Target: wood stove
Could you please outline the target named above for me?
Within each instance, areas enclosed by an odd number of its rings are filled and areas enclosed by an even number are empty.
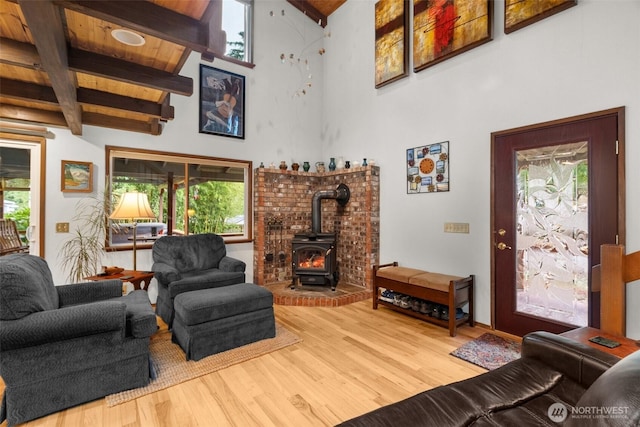
[[[320,191],[315,193],[312,200],[312,233],[296,234],[292,240],[292,281],[291,288],[295,289],[298,285],[330,285],[332,291],[335,291],[339,279],[336,252],[336,233],[321,233],[321,199],[335,199],[340,206],[345,206],[350,197],[349,188],[344,184],[340,184],[336,190]]]
[[[295,288],[297,280],[302,285],[324,285],[329,284],[332,290],[335,290],[338,280],[335,241],[336,243],[335,234],[329,233],[324,233],[316,234],[311,233],[307,234],[296,234],[292,241],[293,283],[291,288]]]

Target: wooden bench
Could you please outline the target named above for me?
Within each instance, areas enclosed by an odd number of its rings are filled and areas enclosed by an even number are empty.
[[[377,265],[373,267],[374,284],[373,291],[373,309],[377,309],[379,304],[396,311],[448,328],[451,336],[455,336],[457,326],[466,323],[474,327],[473,307],[474,281],[474,274],[467,277],[461,277],[429,272],[422,270],[398,266],[397,261],[389,264]],[[449,319],[445,320],[430,316],[411,309],[402,308],[392,303],[380,300],[381,288],[442,305],[448,307]],[[456,309],[468,304],[468,311],[461,319],[456,319]]]
[[[634,282],[640,279],[640,250],[626,255],[624,245],[604,244],[600,248],[600,264],[592,267],[592,275],[591,292],[600,292],[600,328],[603,332],[622,337],[626,336],[626,305],[626,295],[627,283]]]
[[[22,253],[29,252],[29,246],[23,244],[20,238],[15,221],[7,219],[0,219],[0,255],[4,255],[14,253]]]

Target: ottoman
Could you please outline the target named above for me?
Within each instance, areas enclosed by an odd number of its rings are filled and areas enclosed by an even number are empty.
[[[272,293],[264,288],[250,283],[232,285],[188,292],[177,295],[174,300],[175,318],[172,327],[172,341],[180,345],[186,355],[186,360],[198,360],[210,355],[268,338],[275,338],[275,324]]]

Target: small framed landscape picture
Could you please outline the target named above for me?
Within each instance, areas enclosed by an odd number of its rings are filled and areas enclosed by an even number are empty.
[[[199,133],[213,134],[244,139],[245,135],[245,110],[244,106],[245,96],[245,77],[240,75],[200,64],[200,84]]]
[[[61,169],[61,192],[78,192],[89,193],[93,191],[93,163],[89,162],[82,162],[66,160],[62,160]]]

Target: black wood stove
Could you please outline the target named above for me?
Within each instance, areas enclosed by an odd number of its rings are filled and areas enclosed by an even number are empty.
[[[336,233],[321,233],[321,199],[335,199],[340,206],[345,206],[350,197],[349,188],[344,184],[340,184],[336,190],[320,191],[315,193],[312,200],[312,233],[295,234],[292,243],[292,281],[291,288],[295,289],[298,285],[330,285],[332,291],[335,291],[339,277],[338,274],[336,252]]]

